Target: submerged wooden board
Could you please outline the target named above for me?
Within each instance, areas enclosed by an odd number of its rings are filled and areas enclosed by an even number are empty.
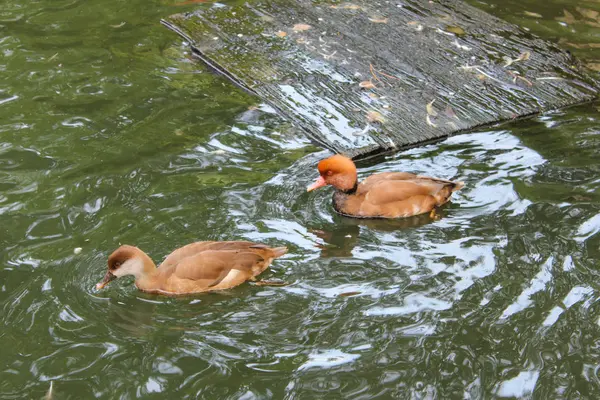
[[[477,127],[591,100],[598,96],[598,82],[583,70],[569,53],[518,28],[458,0],[352,1],[264,0],[232,5],[216,4],[193,13],[173,15],[162,23],[186,38],[201,59],[239,85],[255,93],[304,130],[317,142],[330,149],[353,157],[393,150]]]

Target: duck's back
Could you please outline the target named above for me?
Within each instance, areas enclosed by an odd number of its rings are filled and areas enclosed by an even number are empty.
[[[367,178],[358,185],[356,193],[352,195],[341,195],[337,197],[336,209],[343,214],[359,217],[371,217],[390,218],[407,217],[429,212],[435,207],[443,204],[448,201],[452,192],[458,190],[463,186],[462,182],[455,182],[447,180],[428,177],[402,172],[386,172],[372,175]]]
[[[262,272],[269,266],[273,259],[281,256],[288,250],[284,247],[272,248],[265,245],[244,241],[229,241],[227,242],[198,242],[187,245],[171,253],[163,262],[159,268],[154,283],[157,292],[170,293],[193,293],[231,288],[251,279]]]

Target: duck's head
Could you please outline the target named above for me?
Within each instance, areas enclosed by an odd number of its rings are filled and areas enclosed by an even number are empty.
[[[349,191],[355,188],[357,181],[357,171],[354,162],[348,157],[341,155],[335,155],[323,160],[318,163],[318,168],[320,176],[313,184],[307,187],[308,192],[323,186],[330,185],[342,191]]]
[[[108,270],[101,282],[96,285],[96,289],[102,289],[111,281],[119,277],[131,275],[138,277],[145,272],[145,266],[147,255],[142,251],[136,247],[127,245],[122,245],[109,256],[108,261]]]

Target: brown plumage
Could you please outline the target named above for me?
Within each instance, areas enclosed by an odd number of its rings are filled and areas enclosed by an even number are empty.
[[[198,242],[189,244],[174,251],[166,257],[162,264],[157,268],[149,256],[137,247],[126,245],[121,246],[110,255],[108,261],[108,270],[102,282],[98,283],[97,289],[101,289],[114,279],[122,276],[131,275],[135,276],[135,285],[142,291],[167,295],[181,295],[226,289],[234,287],[248,280],[252,280],[269,266],[273,259],[280,257],[288,251],[286,247],[271,248],[265,245],[244,241],[228,241],[224,242]]]
[[[319,162],[318,167],[320,175],[316,182],[308,187],[308,191],[331,184],[335,189],[333,200],[335,210],[339,213],[347,216],[359,218],[393,218],[408,217],[431,212],[434,208],[442,205],[448,201],[452,193],[464,187],[464,182],[446,180],[400,172],[388,172],[375,174],[368,177],[359,184],[357,178],[356,166],[352,160],[342,155],[335,155]]]

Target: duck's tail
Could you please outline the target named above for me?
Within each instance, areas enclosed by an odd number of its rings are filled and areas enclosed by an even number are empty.
[[[288,249],[284,246],[281,247],[271,248],[266,245],[262,244],[256,244],[249,247],[252,249],[258,249],[267,251],[271,253],[269,256],[271,258],[277,258],[282,256],[287,253]]]
[[[452,188],[452,192],[458,191],[459,190],[463,188],[465,184],[464,183],[463,181],[452,181],[453,186]]]
[[[282,256],[287,253],[288,250],[287,247],[283,246],[281,247],[273,248],[271,249],[274,255],[274,258],[277,258]]]

